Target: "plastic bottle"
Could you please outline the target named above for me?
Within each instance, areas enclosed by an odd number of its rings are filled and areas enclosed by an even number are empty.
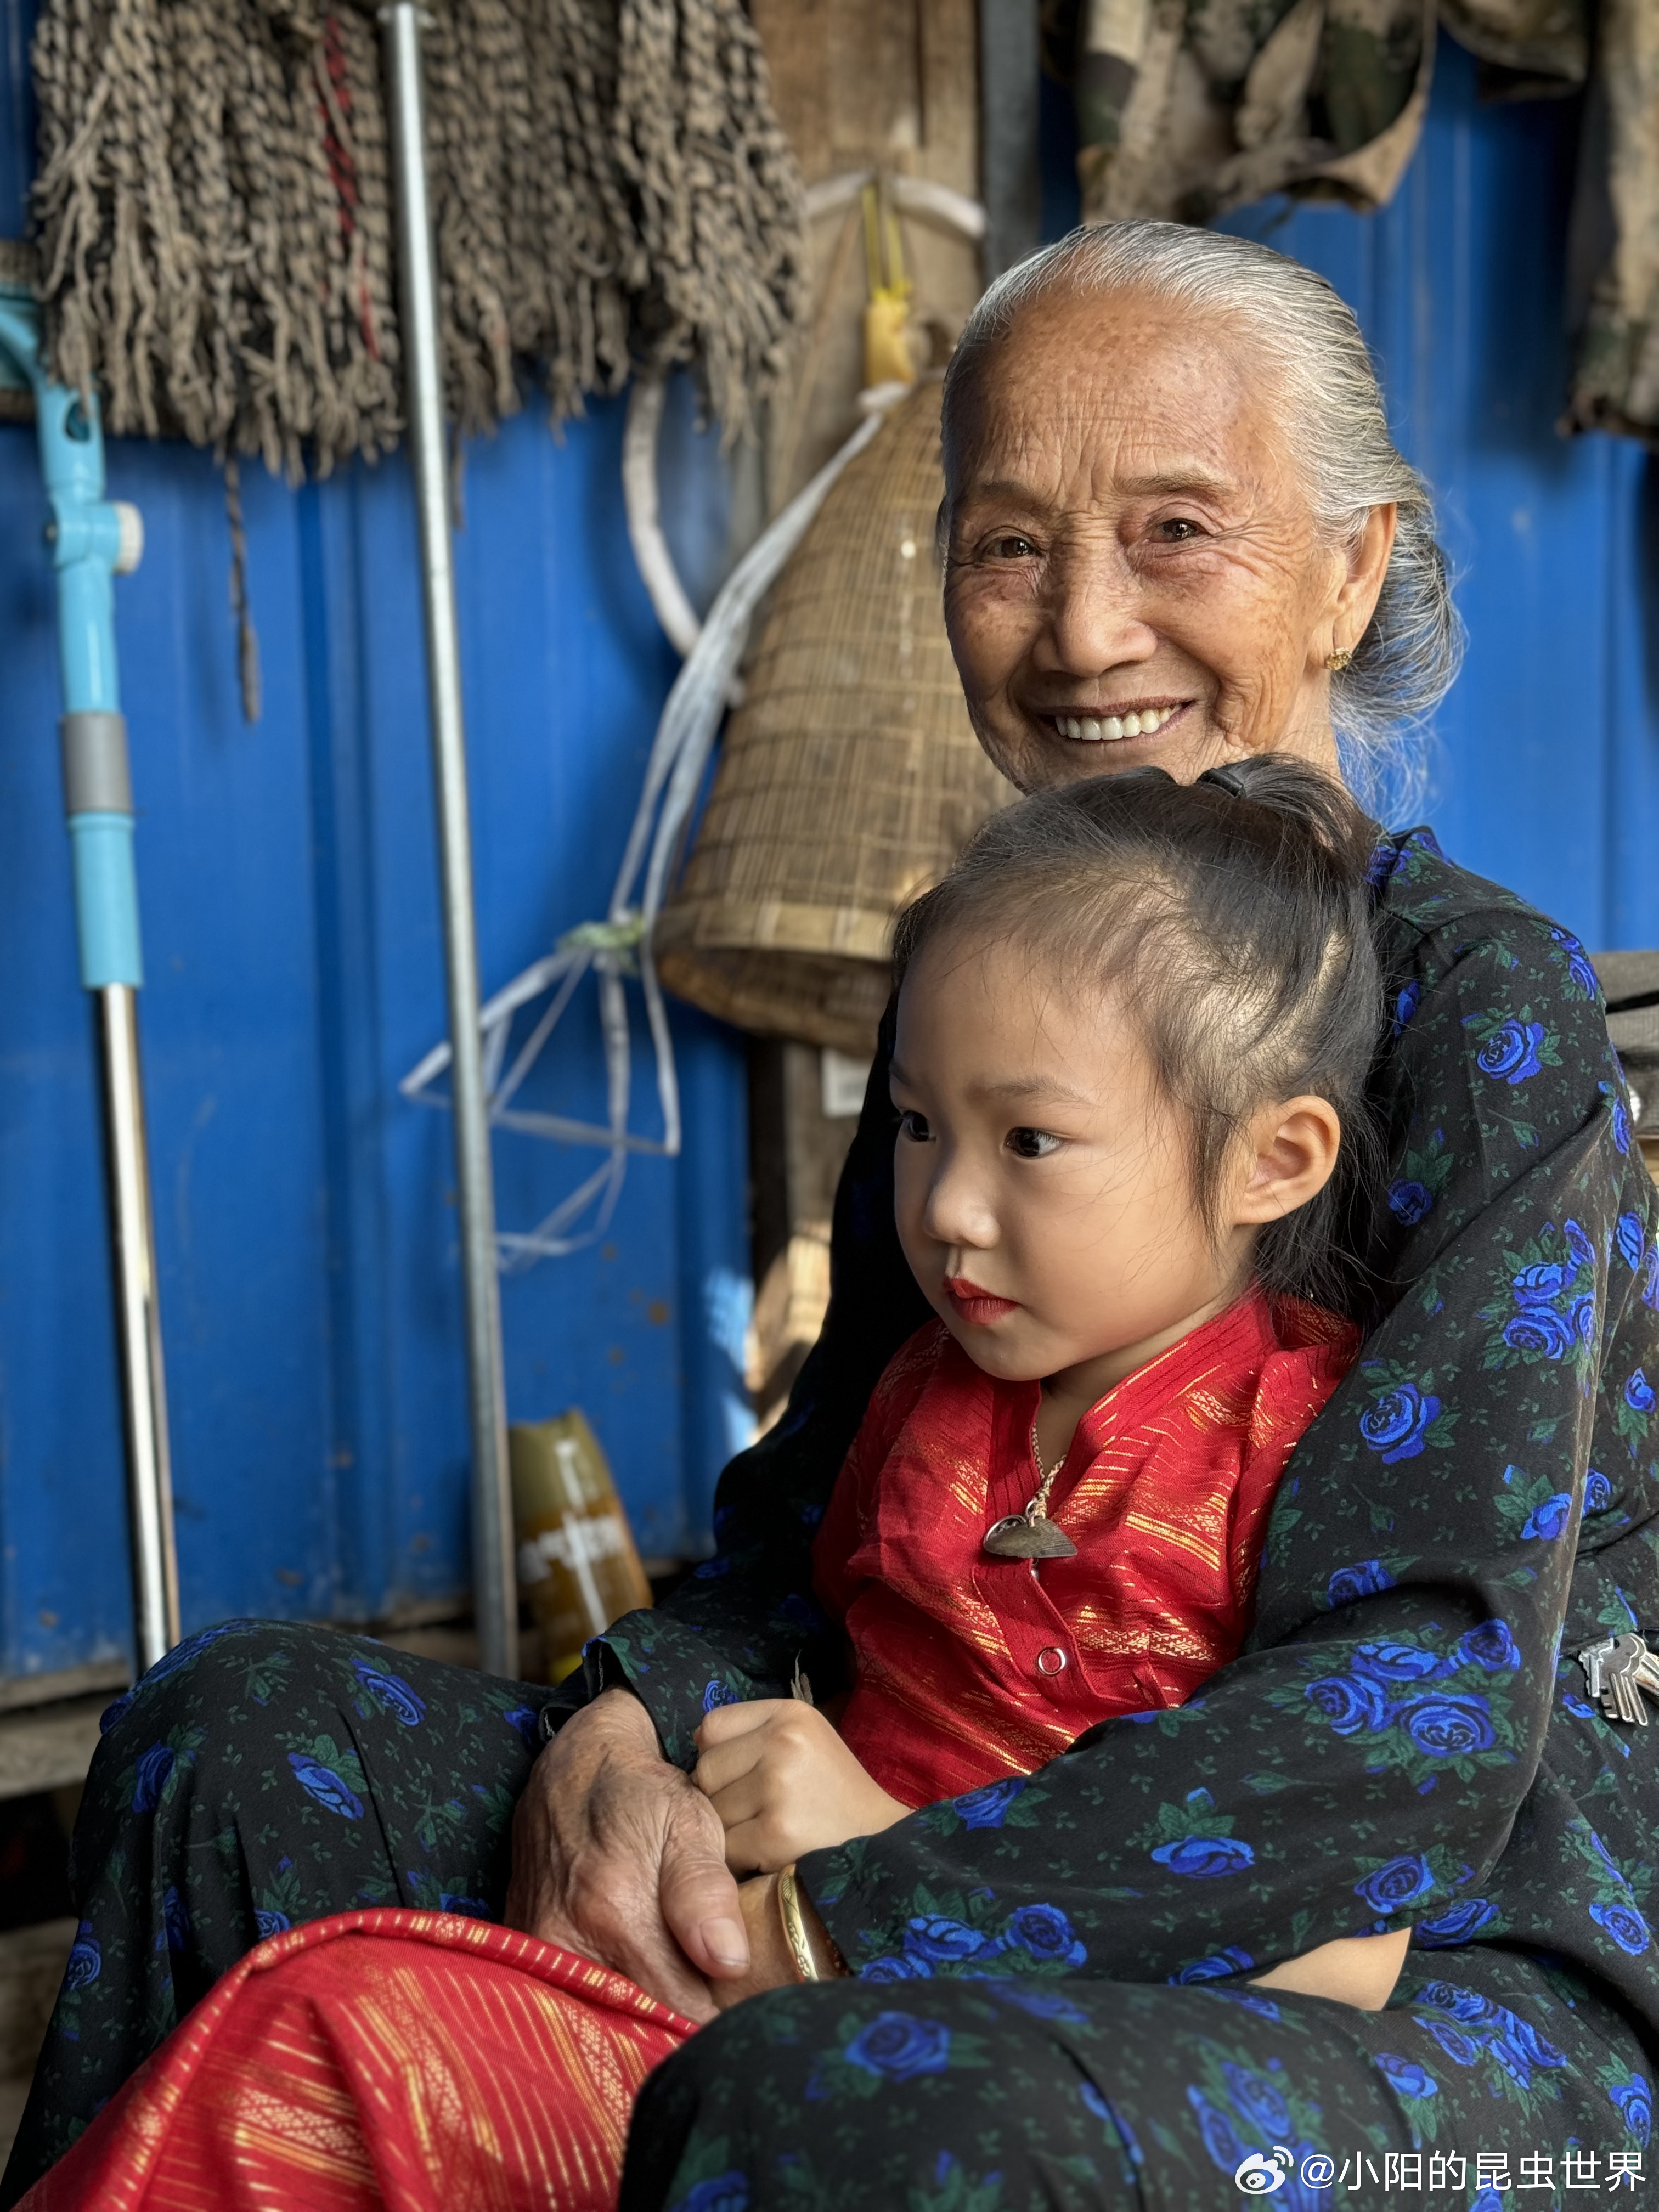
[[[516,1531],[519,1583],[543,1632],[548,1682],[557,1683],[580,1664],[583,1646],[624,1613],[652,1604],[650,1589],[606,1458],[582,1413],[574,1409],[546,1422],[509,1428],[509,1456]]]

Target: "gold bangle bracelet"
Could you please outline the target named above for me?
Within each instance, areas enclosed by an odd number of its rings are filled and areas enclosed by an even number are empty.
[[[799,1976],[802,1982],[816,1982],[823,1978],[814,1959],[803,1918],[793,1863],[780,1873],[778,1888],[780,1911],[786,1940]]]

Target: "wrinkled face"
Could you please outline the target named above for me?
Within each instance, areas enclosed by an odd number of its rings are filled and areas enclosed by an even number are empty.
[[[1178,1114],[1160,1091],[1140,1036],[1104,994],[1091,1002],[1060,994],[1032,955],[1015,945],[969,945],[946,939],[927,947],[907,975],[900,997],[890,1085],[902,1119],[896,1149],[896,1215],[904,1255],[933,1309],[981,1370],[1006,1379],[1052,1378],[1103,1361],[1092,1382],[1103,1389],[1235,1286],[1248,1261],[1248,1231],[1212,1241],[1200,1218]]]
[[[1277,410],[1269,372],[1237,330],[1129,292],[1052,298],[1027,309],[985,362],[948,465],[945,616],[975,727],[988,754],[1021,789],[1152,763],[1186,781],[1224,761],[1272,749],[1293,751],[1335,771],[1326,657],[1337,646],[1354,646],[1371,615],[1387,556],[1370,577],[1364,553],[1332,544],[1318,530]],[[1372,510],[1391,541],[1393,509]]]

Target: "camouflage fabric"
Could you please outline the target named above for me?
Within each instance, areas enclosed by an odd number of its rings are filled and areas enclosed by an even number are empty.
[[[1084,0],[1079,20],[1076,83],[1085,218],[1091,222],[1137,215],[1200,221],[1275,191],[1320,191],[1369,210],[1389,198],[1413,151],[1426,109],[1435,44],[1434,0]]]
[[[1442,29],[1479,58],[1483,95],[1503,99],[1558,95],[1589,87],[1596,111],[1586,132],[1580,228],[1610,243],[1587,301],[1574,316],[1581,336],[1563,427],[1605,428],[1647,438],[1659,433],[1659,7],[1644,1],[1547,0],[1081,0],[1074,12],[1061,0],[1048,11],[1048,55],[1073,75],[1085,222],[1140,216],[1201,222],[1275,191],[1343,200],[1364,212],[1387,203],[1409,165],[1426,114],[1437,38]]]
[[[1600,225],[1615,241],[1593,292],[1576,365],[1566,425],[1620,431],[1651,440],[1659,433],[1659,12],[1650,0],[1601,0],[1599,71],[1607,113],[1607,158],[1604,174],[1585,177],[1581,188],[1607,200]]]
[[[1276,191],[1345,199],[1363,211],[1386,203],[1410,161],[1426,111],[1438,23],[1481,60],[1483,93],[1501,98],[1557,94],[1582,87],[1588,76],[1591,0],[1080,0],[1073,25],[1066,9],[1049,17],[1049,55],[1073,53],[1085,221],[1141,215],[1200,221]],[[1608,33],[1626,43],[1655,45],[1652,9],[1643,27],[1641,0],[1603,0]],[[1626,60],[1621,100],[1632,133],[1639,129],[1641,92]]]

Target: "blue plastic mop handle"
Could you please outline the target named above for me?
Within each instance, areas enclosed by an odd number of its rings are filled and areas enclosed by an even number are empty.
[[[60,726],[67,819],[70,836],[82,984],[90,990],[116,984],[139,987],[143,979],[133,843],[134,823],[124,717],[120,714],[113,623],[113,574],[136,564],[137,554],[119,508],[106,501],[101,432],[95,395],[83,397],[50,380],[40,356],[39,307],[25,289],[0,284],[0,342],[33,386],[40,459],[53,520],[48,536],[58,580],[59,651],[65,711]]]

